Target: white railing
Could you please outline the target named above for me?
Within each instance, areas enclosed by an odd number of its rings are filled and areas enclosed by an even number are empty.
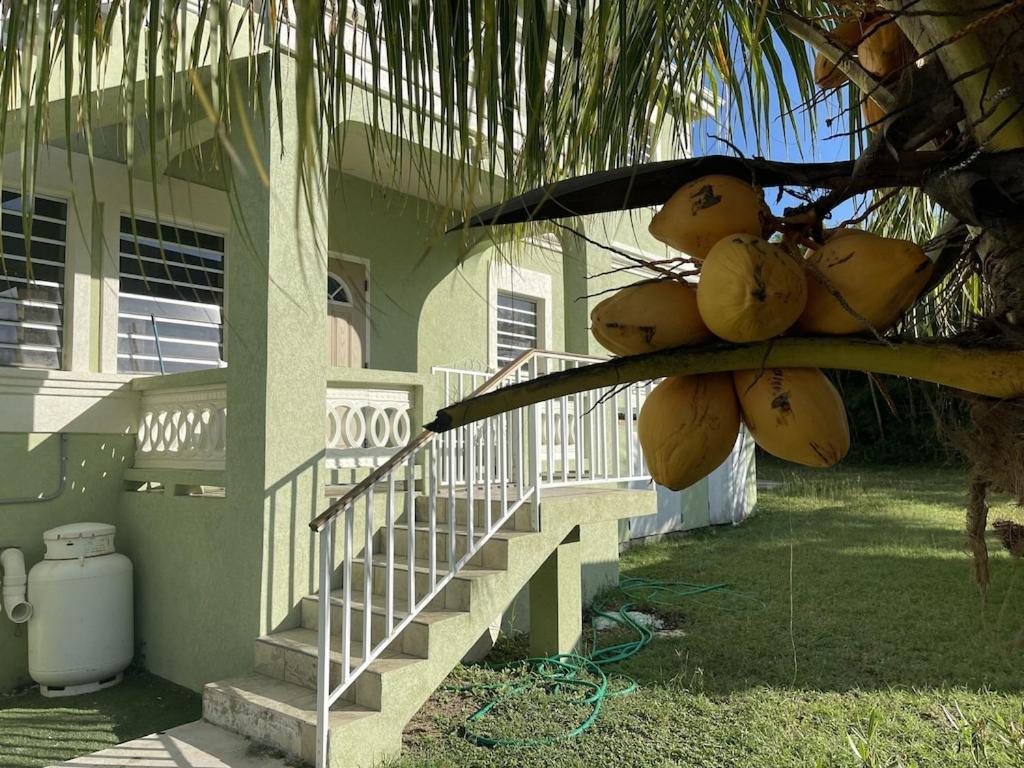
[[[326,456],[328,469],[380,466],[398,450],[407,445],[411,437],[411,412],[413,405],[413,395],[409,390],[328,388],[326,400],[327,415]]]
[[[532,502],[531,526],[539,531],[541,488],[649,479],[636,439],[636,418],[650,385],[633,384],[567,396],[504,413],[442,433],[422,432],[309,524],[319,536],[319,598],[317,696],[317,767],[328,766],[328,712],[368,667],[486,543],[525,503]],[[532,350],[495,374],[439,368],[449,393],[457,376],[463,378],[463,396],[478,394],[549,373],[599,362],[597,358]],[[341,606],[340,638],[332,638],[332,589],[336,574],[336,533],[341,525]],[[374,502],[383,504],[382,526],[377,530]],[[332,661],[332,647],[337,639],[340,665]],[[426,555],[426,565],[417,567],[417,551]],[[360,620],[354,619],[354,602],[359,602]],[[358,585],[354,580],[356,567],[362,567]],[[357,519],[362,527],[357,541]],[[459,508],[466,512],[460,523]]]
[[[141,398],[140,415],[136,439],[135,468],[195,469],[223,470],[225,465],[226,433],[226,384],[219,384],[144,391]]]

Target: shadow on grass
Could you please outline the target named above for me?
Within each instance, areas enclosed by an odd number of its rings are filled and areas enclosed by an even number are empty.
[[[902,475],[898,492],[891,492],[883,483],[873,483],[869,493],[860,493],[848,473],[826,473],[818,484],[804,478],[760,495],[761,513],[738,528],[709,531],[629,552],[623,559],[623,575],[657,579],[728,584],[763,601],[763,610],[712,594],[679,606],[686,638],[661,640],[620,667],[645,686],[676,685],[697,679],[703,693],[724,694],[759,686],[824,691],[959,687],[1006,692],[1024,691],[1024,577],[993,537],[990,543],[993,588],[985,602],[974,585],[971,563],[963,548],[961,486],[947,482],[942,470],[917,470]]]
[[[201,698],[199,694],[144,672],[127,675],[121,684],[97,693],[65,698],[45,698],[35,689],[21,693],[0,696],[0,763],[5,768],[33,768],[50,765],[198,719],[201,715]]]

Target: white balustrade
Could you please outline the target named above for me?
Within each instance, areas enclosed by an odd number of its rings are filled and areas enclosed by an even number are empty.
[[[141,398],[140,415],[136,439],[135,466],[139,468],[197,469],[223,470],[225,465],[226,431],[226,388],[224,384],[144,391]]]
[[[327,414],[326,455],[328,468],[377,467],[408,443],[411,436],[411,423],[410,414],[413,404],[412,392],[405,390],[329,388],[327,392]]]

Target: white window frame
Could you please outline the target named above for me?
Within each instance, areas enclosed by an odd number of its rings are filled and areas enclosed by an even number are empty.
[[[81,231],[72,234],[72,215],[74,211],[69,191],[38,184],[33,193],[35,198],[42,198],[65,205],[65,234],[63,244],[64,249],[63,278],[60,288],[61,299],[60,308],[61,321],[58,330],[60,341],[58,352],[59,367],[55,368],[37,368],[30,366],[0,366],[0,369],[9,370],[13,369],[50,371],[57,370],[72,370],[76,362],[75,353],[84,346],[83,339],[88,342],[88,326],[76,333],[74,320],[76,307],[76,290],[78,286],[75,278],[78,265],[74,260],[72,246],[79,246]],[[3,186],[3,191],[23,195],[20,185],[11,184]]]
[[[537,303],[537,313],[538,317],[537,330],[538,335],[537,346],[541,349],[550,349],[553,342],[553,330],[552,311],[553,303],[552,278],[550,274],[522,268],[504,261],[493,261],[490,266],[488,285],[488,364],[492,370],[497,370],[497,330],[498,292],[512,294]]]
[[[129,376],[158,376],[164,374],[143,372],[131,373],[119,373],[118,368],[118,355],[117,350],[119,335],[120,305],[121,296],[120,243],[123,233],[121,229],[121,217],[144,220],[159,226],[168,226],[218,237],[223,240],[222,264],[223,284],[220,312],[221,339],[219,344],[221,355],[220,367],[227,367],[229,360],[227,325],[229,305],[229,285],[228,262],[229,238],[227,229],[223,226],[210,225],[178,216],[150,213],[151,209],[135,206],[134,211],[130,207],[121,209],[116,215],[116,227],[111,233],[111,241],[116,247],[111,250],[114,273],[116,277],[112,316],[113,326],[112,330],[113,344],[112,354],[113,372]],[[110,323],[110,318],[104,318],[105,322]]]
[[[343,277],[332,271],[328,270],[327,276],[328,282],[332,279],[340,285],[345,294],[349,297],[349,301],[344,301],[338,300],[328,295],[327,300],[329,304],[345,307],[355,307],[354,303],[351,298],[354,296],[351,286]]]

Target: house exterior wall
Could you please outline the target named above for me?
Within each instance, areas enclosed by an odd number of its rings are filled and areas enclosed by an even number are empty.
[[[70,477],[64,494],[54,501],[0,508],[0,547],[21,547],[30,566],[42,555],[42,531],[69,521],[110,521],[118,527],[117,545],[135,565],[137,660],[158,674],[196,689],[209,680],[251,669],[254,637],[295,623],[298,600],[313,589],[316,540],[305,524],[326,505],[322,462],[325,389],[330,384],[407,388],[417,394],[414,431],[446,401],[433,365],[491,369],[495,363],[494,316],[497,290],[523,292],[540,303],[543,348],[602,355],[589,332],[589,312],[606,290],[641,278],[629,272],[589,279],[618,266],[614,256],[563,230],[517,242],[492,242],[476,231],[446,235],[441,205],[408,193],[424,190],[402,183],[403,192],[383,187],[352,170],[329,172],[316,226],[302,232],[297,246],[293,194],[295,158],[288,153],[291,127],[281,147],[275,127],[255,139],[272,181],[269,190],[250,180],[239,200],[246,231],[238,231],[221,172],[206,173],[188,163],[153,184],[138,175],[130,185],[124,163],[72,154],[70,177],[64,148],[44,149],[37,192],[70,200],[68,220],[64,372],[0,372],[0,497],[34,493],[51,486],[56,435],[69,432]],[[229,364],[218,380],[226,389],[229,441],[223,470],[133,470],[135,443],[132,433],[145,392],[196,377],[137,379],[116,374],[120,215],[129,212],[226,236],[225,357]],[[368,265],[370,286],[369,371],[328,368],[323,353],[326,254],[354,257]],[[616,524],[581,525],[580,544],[585,597],[618,578]],[[628,250],[647,250],[646,217],[612,216],[588,222],[584,233]],[[0,691],[27,680],[26,633],[0,618]],[[84,383],[105,391],[75,406],[66,394],[44,390]],[[223,498],[181,495],[177,489],[206,483],[226,488]],[[19,178],[17,155],[5,157],[5,180]],[[160,490],[141,492],[127,489],[147,480],[161,483]],[[248,157],[251,147],[239,145],[237,156]],[[327,232],[326,243],[314,242],[317,232]]]
[[[120,215],[129,213],[225,234],[232,225],[226,194],[207,186],[164,177],[155,188],[145,180],[134,179],[135,197],[131,199],[125,165],[100,159],[95,160],[95,198],[86,157],[72,154],[73,177],[68,176],[66,151],[51,146],[43,152],[37,192],[68,201],[64,372],[0,369],[0,497],[37,494],[53,486],[57,459],[49,460],[62,432],[68,434],[69,476],[65,493],[56,500],[14,507],[0,506],[0,548],[16,546],[24,550],[28,567],[42,558],[42,531],[68,522],[101,521],[117,525],[116,547],[133,561],[136,586],[136,661],[176,681],[197,687],[223,669],[237,669],[250,658],[259,615],[258,579],[246,579],[246,573],[260,575],[260,539],[246,539],[254,527],[238,525],[238,510],[223,499],[200,499],[174,496],[175,475],[164,477],[168,492],[126,493],[124,483],[132,471],[140,395],[129,376],[116,374]],[[0,619],[0,690],[28,682],[26,628]],[[5,160],[5,187],[18,178],[16,156]]]

